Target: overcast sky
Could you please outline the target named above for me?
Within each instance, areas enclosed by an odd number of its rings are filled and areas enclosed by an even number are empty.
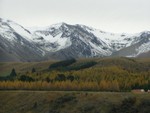
[[[82,24],[94,27],[105,31],[118,33],[119,32],[124,32],[131,33],[140,32],[146,30],[150,30],[150,0],[0,0],[0,17],[3,18],[12,20],[26,27],[33,26],[49,26],[49,25],[61,22],[65,22],[69,24]]]

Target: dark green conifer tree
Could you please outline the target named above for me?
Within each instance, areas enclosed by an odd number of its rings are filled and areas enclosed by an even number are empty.
[[[35,68],[32,68],[32,73],[36,72]]]
[[[13,68],[10,74],[10,77],[14,77],[17,76],[15,69]]]

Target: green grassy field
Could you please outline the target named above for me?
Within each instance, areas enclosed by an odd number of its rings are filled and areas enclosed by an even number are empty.
[[[148,113],[150,104],[150,94],[146,93],[126,93],[106,92],[79,92],[73,91],[73,92],[53,91],[0,91],[0,113],[113,113],[114,108],[118,109],[117,108],[118,106],[122,107],[122,112],[120,113]],[[130,107],[131,109],[134,105],[134,110],[130,111]],[[134,99],[134,102],[132,102],[132,99]],[[129,108],[125,108],[123,107],[128,107],[129,106]],[[128,99],[128,101],[123,100]],[[124,105],[122,104],[123,102],[124,101]]]

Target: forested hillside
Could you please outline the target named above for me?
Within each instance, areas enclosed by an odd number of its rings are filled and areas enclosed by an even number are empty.
[[[54,90],[77,91],[119,91],[117,92],[124,91],[130,91],[133,89],[144,89],[146,92],[150,87],[150,59],[138,59],[119,57],[121,58],[107,58],[85,59],[81,59],[79,60],[73,59],[62,61],[35,62],[33,63],[28,62],[22,63],[24,62],[18,63],[0,63],[1,74],[0,81],[0,89],[3,90],[11,90],[15,89],[24,90]]]

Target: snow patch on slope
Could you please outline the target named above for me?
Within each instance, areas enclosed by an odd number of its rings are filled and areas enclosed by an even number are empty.
[[[112,54],[112,52],[111,51],[102,49],[102,47],[98,46],[97,46],[91,42],[89,42],[92,47],[92,50],[91,48],[93,55],[91,56],[95,56],[99,55],[100,52],[103,56],[108,56]]]
[[[21,26],[16,23],[9,20],[1,19],[0,20],[0,34],[4,36],[3,37],[7,38],[8,39],[13,41],[13,39],[14,41],[16,36],[14,35],[14,31],[15,32],[26,39],[26,40],[31,41],[32,41],[32,38],[30,32]]]
[[[150,42],[146,43],[145,43],[141,45],[138,49],[135,50],[139,52],[138,53],[137,55],[142,54],[140,53],[145,53],[149,51],[150,51]]]
[[[39,32],[36,32],[34,36],[32,37],[36,37],[34,39],[35,42],[38,42],[42,45],[46,45],[42,47],[43,49],[50,52],[54,52],[65,48],[70,46],[72,43],[73,42],[71,42],[69,37],[62,37],[62,33],[59,34],[55,36],[50,35],[52,34],[46,35]],[[40,38],[38,37],[42,37],[42,40],[37,40],[37,38]],[[50,45],[54,45],[56,47],[51,47]]]
[[[116,34],[103,31],[98,29],[94,29],[94,28],[83,25],[80,25],[81,27],[90,33],[91,33],[98,38],[99,41],[103,41],[108,48],[112,48],[116,51],[117,51],[125,47],[127,47],[131,45],[132,43],[132,39],[131,37],[135,36],[133,35],[135,34],[128,34],[124,33],[120,34]],[[130,37],[131,39],[129,40]]]
[[[31,41],[32,41],[32,38],[30,32],[26,30],[26,29],[19,25],[13,22],[10,22],[9,24],[12,29],[14,29],[14,31],[18,33],[22,36],[26,38],[24,39],[27,39]]]

